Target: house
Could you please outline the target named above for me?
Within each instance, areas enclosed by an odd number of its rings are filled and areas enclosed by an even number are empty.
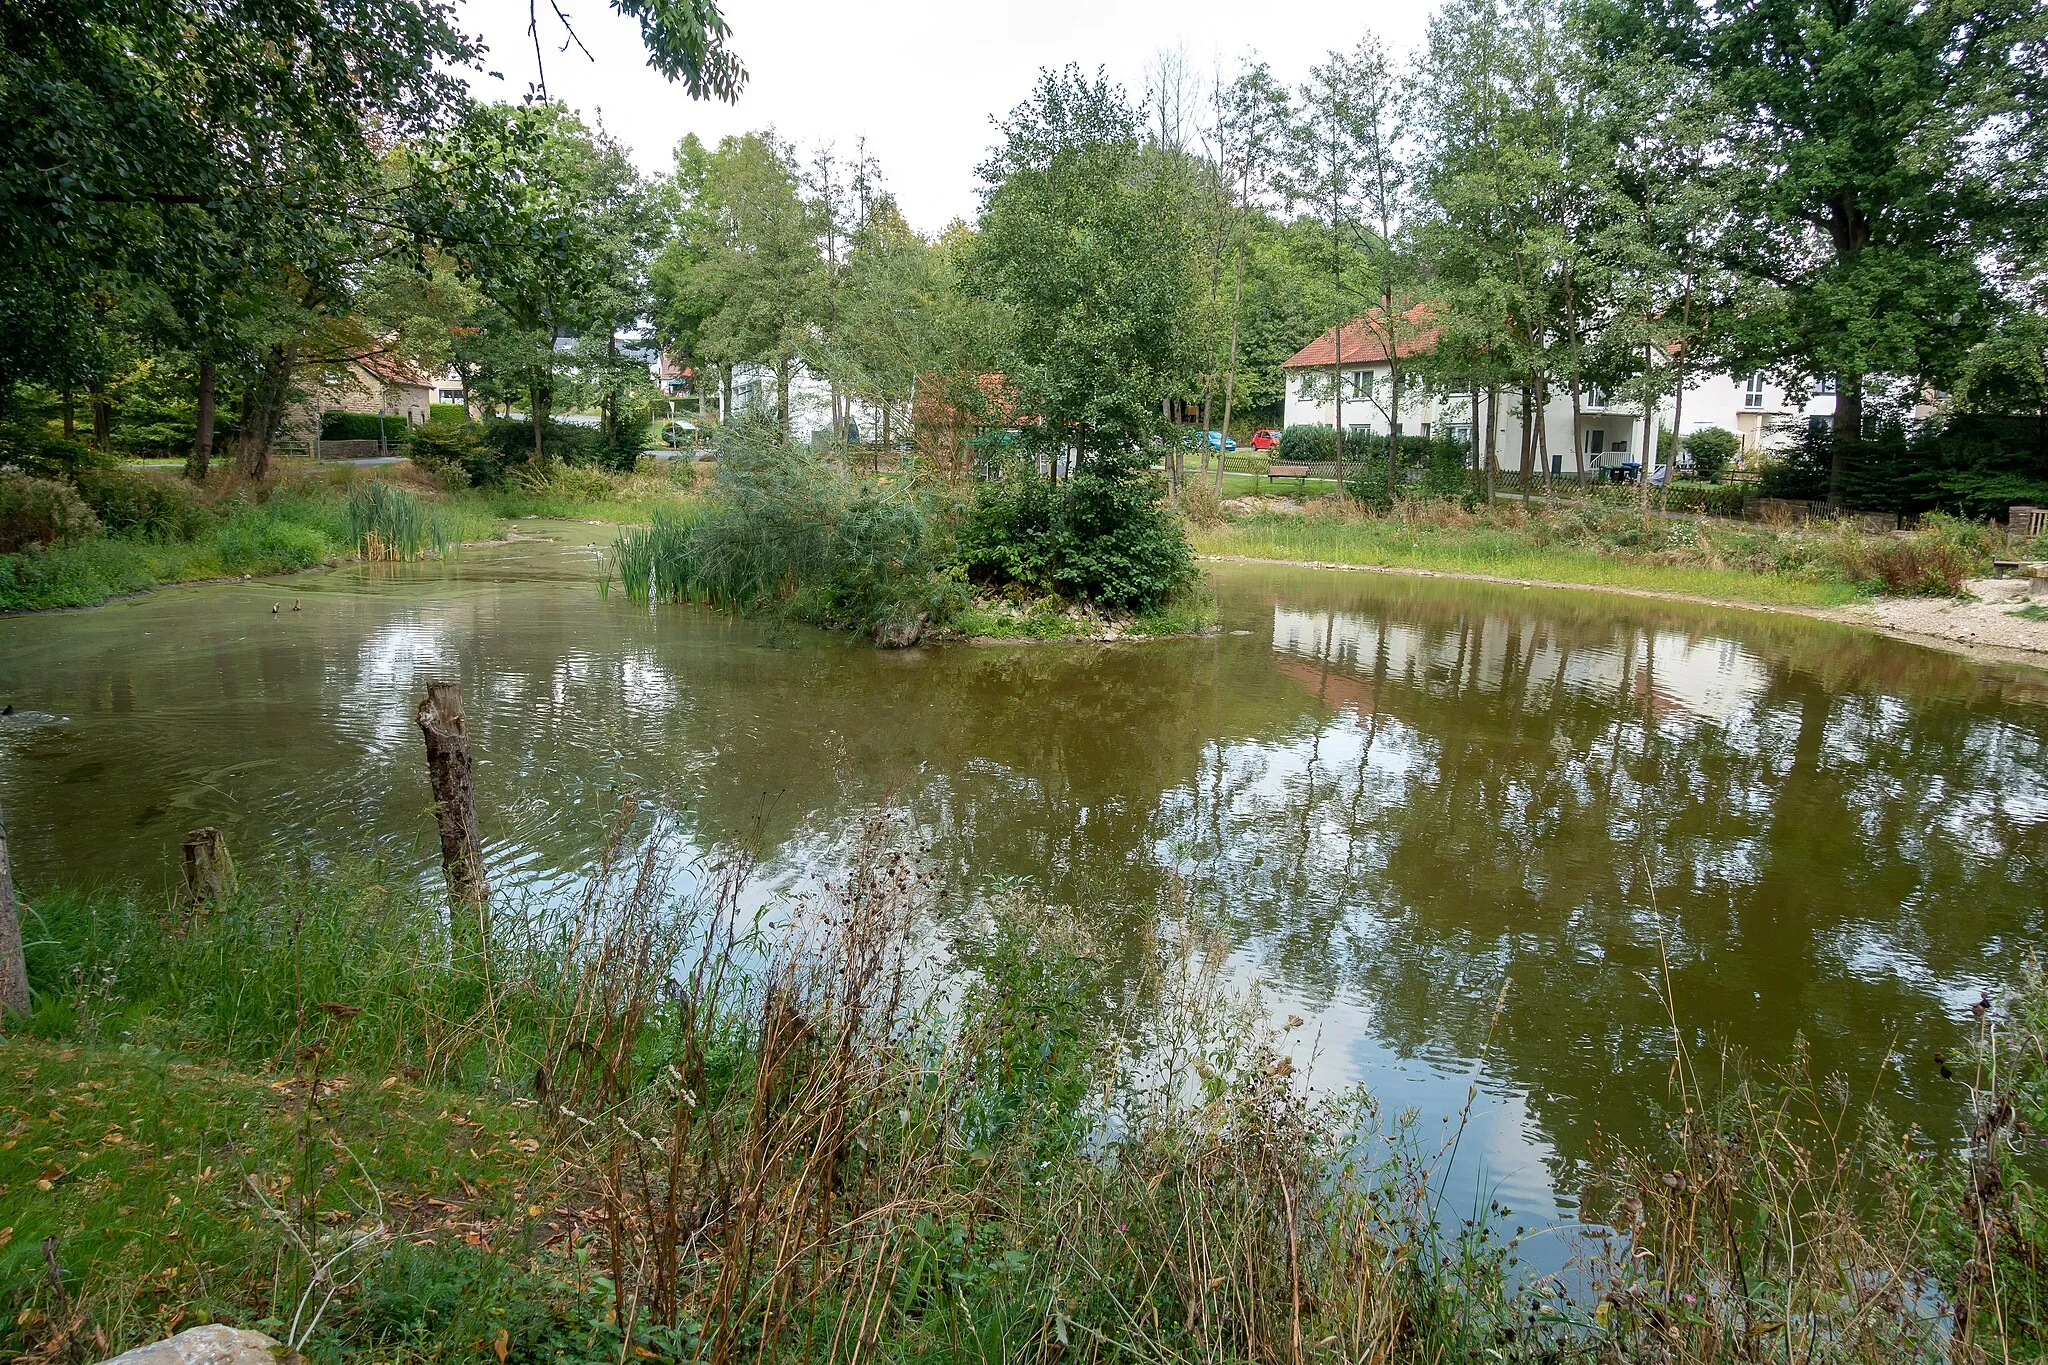
[[[280,431],[280,445],[295,446],[315,455],[321,453],[319,431],[323,415],[331,413],[379,415],[401,419],[407,427],[425,424],[442,392],[452,390],[458,403],[462,398],[459,376],[430,377],[390,351],[376,350],[361,355],[309,366],[310,374],[301,379]]]
[[[1393,360],[1404,362],[1399,424],[1403,434],[1469,440],[1476,426],[1473,394],[1417,382],[1407,364],[1428,358],[1439,337],[1424,304],[1408,311],[1394,328],[1383,327],[1376,309],[1343,324],[1341,366],[1337,358],[1338,328],[1325,332],[1283,363],[1286,425],[1338,425],[1337,376],[1341,374],[1343,426],[1347,443],[1387,437],[1391,416]],[[1802,396],[1760,372],[1746,375],[1707,372],[1688,377],[1682,409],[1668,395],[1656,406],[1651,419],[1659,434],[1671,431],[1676,417],[1686,436],[1714,426],[1736,433],[1745,454],[1759,452],[1775,433],[1834,420],[1833,381],[1814,380]],[[1554,473],[1576,472],[1580,458],[1589,470],[1637,463],[1644,439],[1641,404],[1613,398],[1592,385],[1582,390],[1575,434],[1570,393],[1560,385],[1551,395],[1538,426],[1533,413],[1527,415],[1533,468],[1546,450]],[[1519,393],[1502,392],[1494,422],[1496,458],[1503,469],[1520,467],[1525,424]],[[1391,330],[1395,341],[1391,360],[1386,338]]]

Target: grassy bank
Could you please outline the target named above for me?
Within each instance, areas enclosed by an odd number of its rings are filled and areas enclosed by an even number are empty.
[[[1765,605],[1834,606],[1884,593],[1952,594],[1965,577],[1989,571],[1992,535],[1972,524],[1934,518],[1910,535],[1871,534],[1848,524],[1813,530],[1741,525],[1702,518],[1644,519],[1631,509],[1591,501],[1559,510],[1530,510],[1516,504],[1467,510],[1452,502],[1405,502],[1390,515],[1372,516],[1311,504],[1298,513],[1267,511],[1196,527],[1191,538],[1200,553],[1254,558],[1415,569],[1686,594]]]
[[[1958,1063],[1973,1136],[1952,1149],[1889,1130],[1838,1082],[1678,1052],[1667,1143],[1596,1154],[1586,1205],[1620,1234],[1591,1244],[1575,1297],[1523,1274],[1507,1225],[1432,1192],[1445,1143],[1377,1112],[1368,1095],[1309,1096],[1252,1010],[1218,990],[1199,951],[1162,949],[1143,983],[1148,1027],[1120,1034],[1095,951],[1059,915],[1012,903],[974,946],[952,1007],[931,1006],[910,941],[940,887],[877,829],[823,897],[759,922],[741,912],[731,866],[698,898],[671,898],[662,864],[611,858],[583,903],[548,917],[497,906],[491,920],[455,919],[378,867],[255,882],[208,913],[113,895],[40,897],[26,916],[38,1011],[0,1053],[0,1346],[31,1362],[83,1362],[208,1317],[267,1329],[319,1361],[873,1359],[1216,1361],[1930,1360],[2039,1352],[2048,1226],[2035,1184],[2048,1086],[2048,1008],[2039,979],[1985,1011],[1976,1054]]]

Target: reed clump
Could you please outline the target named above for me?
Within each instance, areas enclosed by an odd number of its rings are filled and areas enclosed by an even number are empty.
[[[343,510],[348,543],[365,559],[376,561],[414,561],[430,552],[445,557],[456,542],[444,518],[412,492],[378,479],[349,484]]]

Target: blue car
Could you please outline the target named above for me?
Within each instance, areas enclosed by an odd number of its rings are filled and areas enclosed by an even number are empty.
[[[1191,433],[1183,437],[1183,445],[1188,448],[1196,447],[1204,435],[1209,449],[1234,452],[1238,449],[1234,439],[1227,437],[1222,431],[1210,430],[1205,433]]]

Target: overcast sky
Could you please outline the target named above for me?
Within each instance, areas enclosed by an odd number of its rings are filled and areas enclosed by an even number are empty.
[[[805,153],[827,141],[849,156],[862,136],[912,225],[930,233],[977,208],[975,168],[994,139],[990,120],[1026,98],[1038,68],[1076,62],[1086,69],[1102,66],[1137,98],[1147,65],[1162,48],[1183,47],[1196,73],[1233,72],[1242,57],[1254,52],[1292,85],[1331,47],[1349,48],[1370,25],[1396,53],[1419,43],[1428,11],[1424,5],[1383,0],[1338,7],[1217,0],[727,0],[733,46],[751,75],[736,106],[693,102],[646,67],[636,24],[616,15],[603,0],[560,0],[595,61],[573,48],[562,52],[563,31],[540,0],[548,92],[606,126],[650,174],[668,168],[673,145],[688,131],[713,144],[724,135],[772,125]],[[477,76],[472,83],[483,98],[518,99],[535,77],[535,55],[526,31],[528,0],[462,0],[461,23],[491,49],[485,65],[503,77]]]

